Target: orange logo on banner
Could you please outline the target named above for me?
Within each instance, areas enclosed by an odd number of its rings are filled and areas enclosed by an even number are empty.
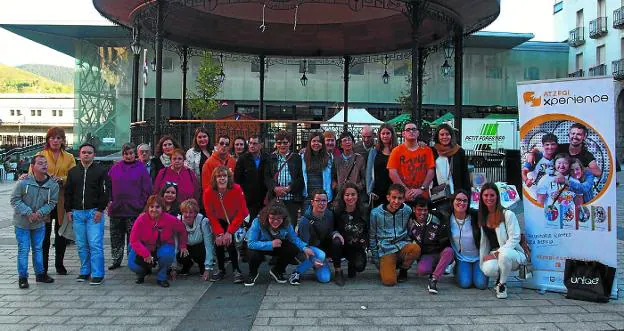
[[[537,98],[535,97],[535,93],[531,91],[529,91],[523,93],[523,100],[525,104],[530,104],[531,107],[537,107],[541,105],[542,98],[541,97]]]

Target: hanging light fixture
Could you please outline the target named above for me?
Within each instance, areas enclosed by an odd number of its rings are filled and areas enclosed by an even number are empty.
[[[451,71],[451,67],[447,59],[446,61],[446,58],[442,66],[441,67],[441,73],[443,77],[447,77],[449,76]]]
[[[134,55],[140,55],[141,51],[142,51],[142,47],[139,40],[140,36],[139,35],[139,29],[136,25],[133,29],[133,40],[131,44],[131,49]]]
[[[306,75],[307,69],[307,61],[305,60],[303,60],[303,74],[301,78],[300,79],[301,85],[306,88],[308,79]]]
[[[382,79],[384,84],[388,84],[389,82],[390,76],[387,71],[387,66],[389,63],[388,55],[386,54],[384,58],[385,59],[381,61],[384,65],[384,72],[382,76]]]
[[[154,71],[155,72],[157,67],[156,66],[156,60],[155,58],[151,61],[151,65],[152,71]]]
[[[454,46],[451,38],[450,38],[444,43],[443,47],[444,55],[445,60],[441,67],[441,73],[443,77],[447,77],[450,75],[452,67],[451,66],[449,62],[452,58],[454,54]]]
[[[218,75],[218,79],[219,83],[223,83],[225,79],[225,74],[223,69],[224,69],[223,57],[223,53],[221,53],[220,56],[220,67],[221,67],[220,71]]]

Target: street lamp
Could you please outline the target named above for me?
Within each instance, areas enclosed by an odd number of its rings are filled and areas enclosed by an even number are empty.
[[[449,38],[444,44],[443,48],[445,61],[441,67],[441,73],[443,77],[448,77],[450,74],[451,70],[451,66],[449,62],[452,58],[454,53],[454,46],[452,41],[453,40]]]
[[[305,87],[307,86],[307,83],[308,79],[306,75],[307,69],[307,62],[305,59],[303,62],[303,74],[300,80],[302,86]]]
[[[447,59],[446,61],[446,58],[442,66],[441,67],[441,73],[443,77],[447,77],[450,75],[451,67]]]
[[[155,73],[156,69],[156,60],[155,58],[151,61],[151,65],[152,71],[154,71]]]
[[[389,63],[388,55],[386,53],[384,60],[382,60],[382,62],[384,65],[384,74],[382,75],[382,79],[384,84],[388,84],[389,82],[390,76],[387,71],[387,66]]]
[[[134,55],[140,55],[141,51],[142,51],[142,47],[139,40],[140,36],[139,35],[139,28],[135,26],[133,29],[133,40],[131,44],[131,49]]]

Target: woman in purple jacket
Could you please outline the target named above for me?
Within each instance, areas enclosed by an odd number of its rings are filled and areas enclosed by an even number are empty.
[[[127,143],[122,146],[122,160],[113,165],[108,174],[111,181],[111,193],[109,207],[111,248],[112,262],[108,269],[113,270],[119,268],[123,259],[124,247],[128,242],[130,234],[134,221],[142,211],[150,194],[152,189],[152,185],[150,176],[142,162],[136,160],[135,148],[132,143]]]

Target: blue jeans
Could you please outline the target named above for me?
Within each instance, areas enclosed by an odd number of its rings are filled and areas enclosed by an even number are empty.
[[[99,222],[95,223],[94,220],[96,209],[90,209],[88,210],[72,210],[73,225],[73,229],[75,233],[75,240],[81,264],[80,271],[80,275],[90,275],[94,278],[99,277],[104,277],[105,273],[104,249],[103,245],[104,225],[104,215],[102,215]]]
[[[469,262],[461,261],[457,260],[456,274],[455,276],[459,287],[464,288],[470,288],[474,284],[475,287],[479,289],[487,289],[488,283],[488,277],[482,272],[480,268],[479,261],[473,262]]]
[[[42,246],[46,231],[44,225],[36,229],[29,229],[15,228],[15,233],[18,246],[17,268],[19,278],[28,278],[28,257],[30,248],[32,247],[32,261],[34,270],[36,275],[44,274],[43,259],[43,253]]]
[[[157,250],[156,257],[158,261],[158,265],[157,280],[162,281],[167,279],[169,267],[171,266],[174,261],[175,257],[175,249],[174,245],[168,244],[164,244]],[[140,266],[135,263],[137,255],[134,249],[130,248],[130,252],[128,258],[128,267],[134,272],[141,276],[145,276],[145,270]]]
[[[331,279],[331,272],[328,261],[325,261],[326,253],[320,249],[316,247],[312,246],[308,246],[314,253],[313,257],[308,258],[302,262],[296,267],[295,271],[302,274],[314,266],[314,261],[318,260],[323,261],[323,265],[315,270],[317,281],[324,283],[328,283]]]

